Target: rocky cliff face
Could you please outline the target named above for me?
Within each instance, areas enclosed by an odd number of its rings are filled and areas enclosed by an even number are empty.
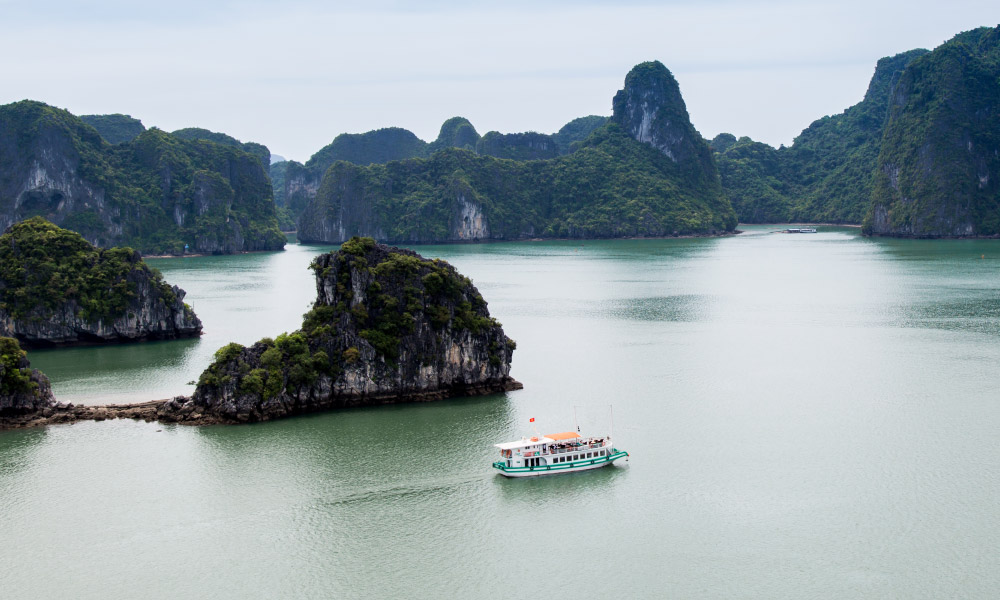
[[[200,335],[203,326],[192,309],[183,302],[185,292],[176,286],[170,286],[141,260],[139,253],[127,248],[99,249],[92,247],[77,234],[63,230],[37,217],[11,227],[0,238],[0,334],[14,338],[31,347],[181,338]]]
[[[369,173],[365,168],[345,162],[338,162],[331,167],[324,178],[321,190],[317,190],[322,196],[337,199],[331,204],[322,204],[312,201],[305,206],[298,223],[298,238],[303,241],[329,240],[335,243],[341,243],[356,235],[385,240],[385,233],[380,227],[375,216],[372,203],[353,199],[364,198]],[[303,181],[303,187],[307,190],[310,183]]]
[[[1000,64],[1000,28],[982,28],[961,34],[931,52],[912,61],[903,72],[891,95],[889,115],[879,154],[871,207],[863,229],[869,234],[913,237],[1000,236]]]
[[[299,331],[244,347],[233,343],[217,352],[215,362],[205,371],[191,400],[177,399],[165,410],[180,415],[213,415],[225,421],[241,422],[265,420],[320,409],[498,392],[521,387],[508,376],[514,344],[488,312],[485,301],[469,280],[443,261],[424,259],[414,252],[377,244],[369,238],[354,238],[345,243],[340,251],[320,256],[314,263],[318,298]]]
[[[4,418],[8,418],[40,413],[55,406],[55,401],[48,378],[36,369],[31,369],[25,352],[21,350],[16,340],[8,337],[0,337],[0,428],[2,428]]]
[[[695,161],[711,165],[711,155],[706,143],[691,124],[678,84],[668,69],[658,61],[640,63],[626,75],[624,88],[615,95],[613,102],[614,113],[611,119],[637,140],[652,146],[677,163],[684,163]]]
[[[5,227],[37,214],[80,234],[98,246],[130,245],[148,253],[184,253],[186,244],[189,252],[232,252],[283,248],[285,238],[278,228],[269,180],[258,158],[237,148],[200,140],[186,141],[152,128],[132,140],[111,146],[101,138],[97,131],[69,113],[37,102],[24,101],[0,107],[0,226]]]

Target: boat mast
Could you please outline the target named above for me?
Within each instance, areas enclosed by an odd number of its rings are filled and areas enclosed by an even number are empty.
[[[613,405],[609,405],[611,424],[611,439],[614,440],[613,409]]]
[[[575,405],[573,406],[574,410],[574,422],[576,429],[577,433],[580,433],[580,429],[577,418],[577,406]]]

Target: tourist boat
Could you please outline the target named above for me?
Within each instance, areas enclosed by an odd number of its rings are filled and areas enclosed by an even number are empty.
[[[506,477],[526,477],[587,470],[603,467],[611,464],[616,460],[629,457],[628,453],[613,447],[610,436],[585,438],[573,431],[532,437],[493,445],[501,452],[501,460],[494,462],[493,467]]]
[[[785,230],[785,233],[817,233],[817,229],[813,228],[789,228]]]

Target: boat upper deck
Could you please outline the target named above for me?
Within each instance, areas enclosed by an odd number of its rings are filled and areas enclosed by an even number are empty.
[[[522,438],[521,440],[495,444],[496,448],[500,449],[502,454],[509,456],[513,454],[538,455],[562,453],[577,449],[603,447],[608,440],[606,437],[594,437],[584,438],[574,432],[562,432],[564,433],[548,434],[540,437]]]
[[[579,434],[572,432],[562,432],[564,433],[548,434],[540,437],[536,436],[529,438],[522,438],[521,440],[495,444],[494,446],[502,450],[512,450],[532,448],[552,444],[559,441],[570,440],[580,438]]]

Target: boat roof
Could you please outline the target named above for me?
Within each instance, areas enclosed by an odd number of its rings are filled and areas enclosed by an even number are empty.
[[[507,450],[528,447],[528,446],[548,444],[554,442],[582,437],[575,432],[562,432],[564,433],[548,434],[540,437],[528,438],[523,438],[520,440],[496,444],[493,445],[502,450]]]
[[[556,441],[544,436],[542,437],[536,437],[535,439],[529,438],[523,438],[520,440],[496,444],[494,446],[503,450],[513,449],[526,447],[536,445],[547,444]]]
[[[557,441],[578,438],[581,436],[578,433],[570,431],[566,432],[551,434],[545,434],[545,437]]]

